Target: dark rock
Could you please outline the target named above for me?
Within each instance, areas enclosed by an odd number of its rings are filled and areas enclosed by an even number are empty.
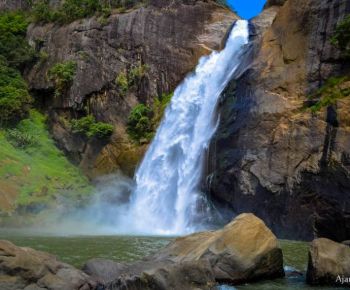
[[[282,253],[276,238],[260,219],[251,214],[242,214],[221,230],[209,232],[198,233],[177,239],[155,255],[148,257],[141,261],[129,264],[123,264],[105,260],[97,259],[89,261],[83,268],[85,272],[106,285],[106,289],[171,289],[176,290],[189,289],[210,289],[218,283],[238,284],[250,281],[280,277],[284,276]]]
[[[265,3],[265,8],[268,8],[274,6],[283,6],[287,0],[267,0],[266,5]]]
[[[18,247],[7,241],[0,241],[0,289],[5,290],[39,290],[43,289],[62,290],[84,290],[95,289],[97,284],[83,272],[67,264],[60,262],[53,256],[49,254],[28,248]]]
[[[27,0],[1,0],[0,3],[0,11],[7,10],[8,10],[27,9],[29,5]]]
[[[244,212],[252,212],[265,221],[279,237],[285,238],[311,240],[316,236],[329,238],[338,241],[350,239],[350,161],[350,136],[348,132],[350,102],[348,98],[338,101],[336,106],[325,108],[316,114],[303,107],[308,96],[323,84],[330,76],[350,74],[349,63],[340,58],[340,52],[330,44],[330,39],[337,23],[350,12],[350,2],[345,0],[287,0],[282,7],[277,8],[277,15],[271,14],[267,10],[255,20],[256,30],[260,31],[252,42],[251,60],[244,75],[228,88],[220,106],[221,120],[216,136],[212,140],[209,157],[209,171],[206,178],[208,194],[221,210],[227,213],[227,221],[232,215]],[[266,25],[272,22],[271,26],[266,29]]]
[[[307,273],[307,283],[314,285],[330,285],[335,286],[350,287],[350,248],[342,244],[334,242],[328,239],[321,238],[313,241],[309,251],[309,259]]]

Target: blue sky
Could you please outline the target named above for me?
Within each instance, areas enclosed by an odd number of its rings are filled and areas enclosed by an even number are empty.
[[[227,0],[227,2],[233,9],[237,11],[240,16],[245,19],[249,19],[259,14],[259,13],[262,9],[266,1],[267,0]]]

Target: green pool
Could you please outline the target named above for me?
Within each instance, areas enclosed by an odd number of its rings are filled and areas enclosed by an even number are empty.
[[[59,259],[80,268],[86,261],[92,258],[101,258],[112,259],[118,261],[130,262],[141,258],[150,254],[167,245],[173,239],[169,237],[147,237],[125,236],[45,236],[38,234],[26,233],[22,231],[8,230],[0,230],[0,239],[4,239],[9,240],[19,246],[25,246],[51,253],[59,257]],[[302,290],[335,289],[324,287],[308,287],[304,282],[304,277],[299,277],[295,278],[288,278],[243,285],[235,287],[221,287],[222,290],[280,290],[284,289],[289,290],[304,289]],[[307,260],[308,243],[281,240],[280,243],[283,250],[285,265],[293,267],[304,272],[306,270]]]

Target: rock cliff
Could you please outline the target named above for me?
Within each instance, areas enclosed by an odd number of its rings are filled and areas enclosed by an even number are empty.
[[[40,106],[49,112],[51,131],[60,148],[64,150],[73,162],[80,165],[87,174],[91,177],[112,172],[119,169],[130,175],[143,154],[146,146],[138,146],[131,143],[126,134],[126,125],[128,116],[132,108],[139,103],[152,104],[156,97],[173,91],[177,85],[196,65],[200,57],[209,53],[214,49],[222,49],[225,36],[238,16],[213,1],[170,1],[152,0],[148,5],[128,10],[124,13],[116,13],[107,18],[93,17],[62,26],[53,24],[39,25],[31,25],[28,31],[28,39],[42,57],[36,65],[26,71],[26,76],[31,90]],[[70,133],[69,122],[72,118],[78,118],[92,113],[98,121],[103,121],[115,125],[115,132],[109,143],[96,140],[88,140]],[[54,65],[71,59],[77,63],[77,70],[73,81],[69,89],[59,97],[54,95],[54,85],[48,78],[49,69]],[[121,74],[129,74],[133,68],[143,68],[145,72],[133,85],[123,90],[118,85],[116,79]]]
[[[349,62],[340,58],[339,51],[329,42],[336,26],[350,11],[350,2],[345,0],[320,1],[316,0],[289,0],[285,1],[268,1],[265,12],[252,22],[259,34],[253,39],[250,65],[242,77],[227,88],[220,108],[221,114],[221,122],[217,133],[211,145],[208,168],[207,187],[211,198],[223,208],[227,208],[231,213],[252,212],[261,218],[281,237],[288,238],[311,239],[315,236],[325,237],[338,241],[350,239],[350,220],[349,129],[349,99],[341,99],[334,105],[323,108],[317,112],[313,112],[304,105],[308,103],[308,96],[314,92],[331,76],[348,75],[350,71]],[[272,23],[270,27],[266,23]]]

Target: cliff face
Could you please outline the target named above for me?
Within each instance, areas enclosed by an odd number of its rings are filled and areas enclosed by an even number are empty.
[[[27,9],[28,7],[28,1],[24,0],[1,0],[0,3],[0,11],[3,10],[8,10],[23,9]]]
[[[224,38],[237,16],[212,1],[170,1],[152,0],[149,5],[120,14],[113,14],[107,19],[93,17],[62,26],[52,24],[31,26],[28,31],[28,40],[41,55],[47,55],[25,73],[31,89],[41,107],[49,112],[52,133],[58,144],[74,162],[80,165],[89,176],[93,177],[120,169],[131,176],[146,147],[133,145],[126,136],[126,125],[128,116],[132,108],[140,102],[152,104],[154,98],[164,93],[171,93],[188,72],[192,71],[201,56],[209,53],[214,49],[222,48]],[[70,133],[69,122],[72,118],[78,118],[88,114],[94,115],[98,121],[108,122],[116,127],[110,142],[103,142],[96,140],[88,140]],[[77,70],[73,81],[68,91],[60,96],[54,96],[54,84],[48,80],[48,72],[53,65],[70,59],[77,63]],[[146,68],[144,75],[132,86],[122,93],[115,79],[122,73],[127,74],[135,67]]]
[[[220,127],[212,143],[209,160],[208,189],[213,200],[237,214],[243,212],[253,212],[264,220],[280,237],[289,238],[311,239],[315,235],[340,241],[350,239],[350,176],[349,167],[350,141],[349,112],[350,100],[345,98],[338,101],[336,105],[325,108],[316,113],[304,108],[309,96],[331,76],[338,75],[348,75],[350,71],[349,63],[339,58],[339,51],[330,44],[330,39],[337,24],[346,14],[350,13],[350,2],[345,0],[288,0],[286,1],[269,1],[263,14],[253,21],[257,31],[266,31],[253,42],[251,66],[239,80],[230,84],[226,91],[225,98],[220,108],[222,117]],[[268,28],[260,27],[273,20],[272,25]],[[283,7],[273,7],[284,2]]]

